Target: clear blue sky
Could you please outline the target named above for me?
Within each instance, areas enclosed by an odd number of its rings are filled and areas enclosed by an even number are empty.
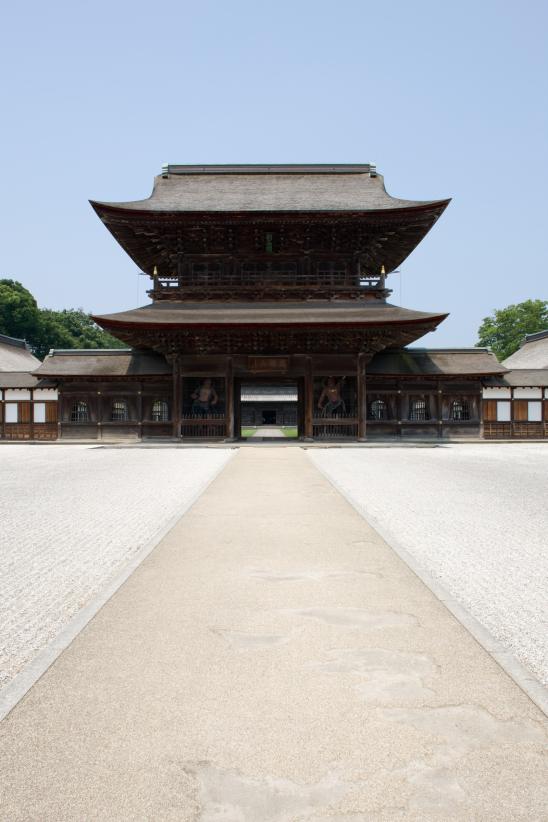
[[[145,281],[92,211],[87,199],[126,200],[147,197],[162,163],[376,162],[392,195],[414,199],[454,197],[444,216],[402,267],[402,274],[391,277],[392,301],[414,309],[451,311],[449,319],[423,342],[433,346],[473,345],[480,320],[495,308],[530,298],[548,298],[548,138],[548,3],[544,0],[457,2],[395,0],[391,2],[300,0],[211,2],[116,0],[79,3],[53,2],[7,3],[2,14],[1,83],[1,213],[0,276],[21,280],[47,308],[82,307],[93,312],[112,312],[145,303]]]

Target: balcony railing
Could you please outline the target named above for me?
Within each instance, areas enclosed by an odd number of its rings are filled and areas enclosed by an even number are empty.
[[[149,292],[153,297],[165,298],[191,291],[212,292],[225,290],[250,291],[265,290],[282,292],[302,289],[344,291],[352,290],[358,293],[382,291],[386,288],[384,276],[373,276],[362,275],[342,270],[324,271],[316,269],[312,271],[300,270],[298,266],[293,270],[288,270],[283,267],[266,269],[247,269],[242,266],[235,269],[226,268],[204,272],[191,271],[180,275],[174,274],[169,276],[155,275],[153,282],[153,289]]]

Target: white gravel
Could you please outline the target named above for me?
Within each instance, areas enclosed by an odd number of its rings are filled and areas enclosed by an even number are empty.
[[[158,536],[229,459],[231,451],[223,449],[107,449],[76,445],[36,446],[0,445],[0,687],[5,686],[140,549]]]
[[[432,448],[309,449],[309,458],[344,490],[371,523],[401,545],[507,648],[544,683],[548,680],[548,444],[484,444],[450,445]]]

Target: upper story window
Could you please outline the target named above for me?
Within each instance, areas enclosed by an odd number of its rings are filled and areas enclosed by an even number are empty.
[[[470,406],[468,400],[463,399],[451,401],[450,412],[450,419],[454,421],[461,421],[470,420]]]
[[[152,406],[151,415],[151,419],[156,422],[164,422],[169,421],[169,408],[167,400],[154,400]]]
[[[388,413],[387,404],[385,400],[379,399],[375,399],[370,404],[370,411],[369,413],[370,419],[377,420],[383,420],[388,418]]]
[[[90,416],[88,403],[82,400],[78,400],[72,404],[70,416],[70,422],[89,422]]]
[[[428,405],[426,399],[412,399],[410,403],[409,416],[409,420],[416,421],[426,421],[430,419],[430,415]]]
[[[126,421],[129,419],[129,415],[128,404],[126,400],[113,400],[111,408],[111,421]]]

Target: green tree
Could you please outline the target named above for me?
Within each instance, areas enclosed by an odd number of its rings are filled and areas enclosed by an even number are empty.
[[[503,309],[495,310],[491,316],[484,318],[478,332],[479,341],[476,345],[490,347],[501,361],[507,358],[518,349],[526,334],[531,334],[548,328],[548,301],[538,300],[527,300],[521,303],[510,305]]]
[[[40,321],[40,313],[36,301],[31,293],[19,282],[9,279],[0,279],[0,333],[16,338],[29,340],[36,334]]]
[[[43,308],[40,312],[40,323],[36,334],[30,343],[35,353],[39,358],[43,358],[51,348],[103,348],[122,348],[126,345],[103,330],[91,319],[90,315],[80,309],[66,309],[58,311]]]
[[[59,311],[39,308],[32,294],[17,281],[2,279],[0,283],[0,333],[19,338],[26,339],[36,356],[42,359],[51,348],[122,348],[125,344],[103,331],[83,309],[67,309]]]

